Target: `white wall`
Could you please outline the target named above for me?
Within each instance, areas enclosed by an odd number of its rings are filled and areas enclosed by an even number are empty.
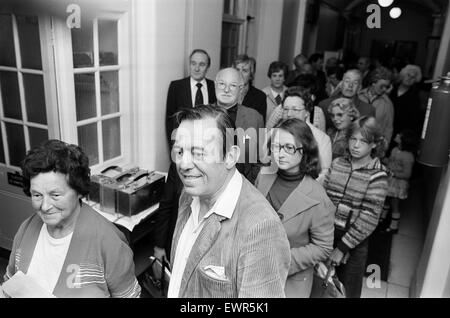
[[[195,49],[199,48],[207,51],[211,58],[211,66],[206,77],[213,79],[219,70],[220,64],[220,57],[221,35],[223,8],[223,0],[187,0],[187,26],[186,30],[188,34],[186,38],[186,57]],[[188,74],[188,64],[186,64],[185,71],[186,77]]]
[[[138,165],[148,169],[167,171],[170,161],[165,128],[165,116],[167,93],[170,82],[188,75],[188,57],[192,49],[201,48],[206,50],[211,56],[211,67],[207,77],[213,80],[219,68],[220,58],[221,25],[223,9],[223,0],[134,0],[132,17],[133,29],[131,33],[134,62],[132,71],[134,75],[133,94],[136,98],[134,105],[136,110],[133,114],[137,124],[134,130],[136,151],[134,155],[135,161]]]
[[[279,55],[283,8],[283,0],[259,0],[260,7],[256,18],[257,28],[258,30],[256,43],[257,47],[255,57],[257,64],[254,83],[255,87],[262,89],[270,83],[267,75],[267,71],[270,63],[279,59]]]
[[[134,105],[136,111],[133,115],[136,121],[135,134],[135,161],[138,165],[146,168],[166,171],[170,163],[165,126],[165,113],[167,92],[170,81],[176,79],[184,77],[185,51],[186,1],[174,0],[134,0],[133,5],[133,14],[131,20],[133,24],[132,37],[132,47],[135,48],[134,57],[135,63],[132,68],[132,74],[135,73],[132,93],[136,98]]]

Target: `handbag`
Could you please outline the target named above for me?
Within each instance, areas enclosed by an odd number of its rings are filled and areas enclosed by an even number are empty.
[[[153,256],[150,256],[151,262],[149,267],[140,275],[139,279],[141,286],[148,295],[152,298],[167,298],[167,293],[171,275],[170,270],[169,264],[163,260],[162,262],[157,258]]]
[[[323,263],[321,264],[327,268],[326,275],[321,274],[319,270],[320,263],[315,266],[314,272],[312,288],[310,298],[346,298],[346,295],[344,286],[339,280],[334,270],[334,266],[327,267]],[[331,274],[334,272],[333,277]]]

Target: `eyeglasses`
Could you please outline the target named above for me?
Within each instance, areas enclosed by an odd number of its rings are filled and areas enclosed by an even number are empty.
[[[297,108],[293,108],[283,107],[283,109],[282,110],[286,112],[291,111],[300,113],[306,111],[306,109],[305,108],[301,109]]]
[[[303,147],[296,147],[295,145],[291,144],[287,143],[289,144],[279,145],[281,144],[272,143],[271,146],[271,151],[274,152],[280,152],[282,148],[288,154],[293,155],[298,150],[300,150],[299,152],[301,153],[301,149],[302,151]]]
[[[224,90],[227,86],[229,89],[229,90],[234,92],[235,91],[239,88],[240,88],[240,85],[236,84],[238,83],[233,83],[227,84],[223,82],[219,81],[221,82],[216,82],[218,88],[222,90]]]

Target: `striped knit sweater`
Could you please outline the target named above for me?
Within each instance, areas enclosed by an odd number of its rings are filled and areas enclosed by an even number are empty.
[[[350,249],[352,249],[365,240],[374,230],[378,224],[387,192],[387,174],[386,169],[377,158],[372,159],[366,166],[353,170],[349,158],[345,157],[339,157],[333,161],[330,170],[325,179],[324,184],[327,194],[337,208],[335,215],[335,229],[339,230],[345,233],[335,245],[340,250],[345,253]],[[346,226],[348,220],[348,226]]]

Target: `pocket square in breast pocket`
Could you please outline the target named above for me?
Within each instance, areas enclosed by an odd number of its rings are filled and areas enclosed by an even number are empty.
[[[226,275],[225,276],[225,271],[224,267],[220,266],[210,265],[208,265],[204,267],[204,271],[206,275],[212,278],[219,280],[225,281],[229,281]]]

